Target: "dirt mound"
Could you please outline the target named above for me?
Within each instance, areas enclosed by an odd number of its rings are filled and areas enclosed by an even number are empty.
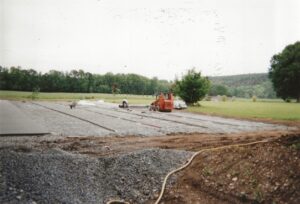
[[[173,187],[169,188],[163,198],[164,203],[201,203],[230,203],[300,203],[300,134],[291,134],[269,143],[263,143],[249,146],[239,147],[210,152],[205,152],[197,156],[190,166],[183,171],[177,174],[177,182]]]
[[[133,203],[151,203],[157,198],[164,177],[169,171],[178,167],[185,163],[192,153],[186,151],[196,151],[206,148],[265,140],[271,141],[266,143],[203,153],[198,156],[187,169],[171,177],[171,181],[168,183],[166,193],[163,197],[165,203],[209,203],[300,203],[300,136],[299,132],[283,131],[275,131],[273,132],[261,132],[226,134],[201,134],[197,133],[170,135],[158,137],[139,137],[135,136],[102,138],[102,137],[12,137],[3,138],[0,145],[0,203],[103,203],[110,199],[124,199]]]
[[[240,143],[244,143],[262,140],[267,138],[269,139],[278,137],[290,133],[286,131],[267,131],[263,132],[252,132],[246,133],[224,134],[201,134],[197,133],[168,135],[169,136],[151,137],[145,137],[131,136],[121,137],[117,136],[107,137],[66,137],[54,139],[44,138],[39,141],[26,143],[27,146],[33,146],[36,148],[43,150],[57,148],[62,149],[69,152],[83,154],[95,157],[99,157],[114,156],[133,152],[138,150],[154,148],[169,149],[174,149],[190,151],[198,151],[204,148],[221,146],[226,145]],[[20,143],[20,140],[14,140],[4,145],[10,145]],[[25,141],[23,139],[23,146]]]
[[[79,154],[73,154],[57,149],[51,149],[43,152],[35,150],[14,149],[10,148],[2,148],[0,151],[0,203],[98,203],[102,203],[111,198],[119,198],[136,203],[143,203],[147,200],[151,199],[160,189],[161,182],[168,171],[183,164],[191,154],[185,151],[152,149],[144,150],[115,157],[98,158],[90,157]]]

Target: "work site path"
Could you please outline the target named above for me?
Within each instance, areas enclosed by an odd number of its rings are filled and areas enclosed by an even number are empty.
[[[0,136],[6,136],[27,135],[41,135],[48,134],[48,130],[41,124],[36,121],[31,120],[30,115],[26,114],[23,110],[14,104],[9,101],[4,100],[0,100]]]
[[[199,124],[191,124],[181,121],[176,121],[164,118],[155,117],[150,115],[150,112],[141,111],[125,110],[111,109],[107,109],[96,107],[86,107],[83,109],[95,112],[99,114],[108,114],[113,116],[114,117],[118,117],[125,120],[130,120],[133,122],[140,123],[146,125],[148,125],[154,127],[159,128],[159,132],[163,134],[168,134],[176,132],[204,132],[207,127],[202,126]]]
[[[66,136],[75,135],[79,136],[102,135],[107,135],[111,133],[111,131],[102,128],[94,125],[86,121],[84,121],[72,116],[57,112],[37,103],[35,104],[27,102],[25,103],[17,102],[11,102],[22,110],[27,116],[37,124],[42,124],[47,130],[47,131],[53,135]]]
[[[270,124],[266,123],[216,117],[176,111],[169,113],[153,112],[145,108],[127,109],[120,108],[115,104],[111,104],[103,103],[91,105],[78,105],[72,109],[69,107],[69,103],[63,102],[52,102],[36,101],[23,103],[15,101],[14,104],[27,115],[32,120],[46,127],[47,131],[55,135],[68,136],[76,135],[77,136],[99,136],[103,137],[112,135],[121,136],[159,136],[172,134],[189,133],[198,133],[221,134],[245,132],[262,131],[288,130],[292,128],[287,126]]]
[[[88,122],[93,123],[97,126],[101,127],[110,131],[110,135],[144,135],[144,136],[157,134],[157,130],[156,130],[152,127],[147,126],[142,124],[135,124],[133,128],[133,122],[126,120],[122,120],[121,118],[117,118],[115,117],[102,114],[99,118],[99,114],[95,112],[85,110],[80,108],[76,108],[70,109],[69,106],[55,103],[50,103],[44,102],[42,103],[38,103],[38,104],[50,109],[75,117],[81,120],[90,121]]]
[[[192,127],[196,127],[196,132],[211,133],[228,133],[245,132],[267,130],[287,130],[289,127],[281,125],[277,125],[259,122],[255,122],[243,120],[230,119],[213,116],[209,116],[196,114],[179,112],[171,113],[166,113],[156,112],[145,110],[142,111],[140,110],[123,109],[115,108],[97,104],[97,106],[93,106],[94,111],[101,108],[101,112],[104,109],[113,112],[124,113],[122,114],[140,117],[147,118],[147,120],[152,119],[162,121],[166,121],[171,122],[171,124],[188,126],[188,130]]]

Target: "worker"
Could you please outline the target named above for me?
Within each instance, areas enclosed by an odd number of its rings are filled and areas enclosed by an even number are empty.
[[[124,108],[128,108],[128,100],[127,99],[123,99],[122,102],[121,106],[120,104],[119,107]]]
[[[152,111],[156,111],[156,108],[154,102],[150,104],[150,106],[149,110]]]
[[[75,108],[77,104],[74,100],[69,106],[70,106],[70,109]]]
[[[128,100],[127,99],[123,99],[122,103],[124,108],[128,108]]]

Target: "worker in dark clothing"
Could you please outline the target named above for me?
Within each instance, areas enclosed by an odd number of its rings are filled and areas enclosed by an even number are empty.
[[[70,106],[70,110],[71,109],[75,108],[77,103],[74,101],[68,106]]]
[[[121,108],[128,108],[128,100],[127,99],[123,99],[121,105],[118,106]]]

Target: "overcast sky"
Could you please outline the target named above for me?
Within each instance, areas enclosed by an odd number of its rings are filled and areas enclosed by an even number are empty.
[[[135,73],[150,77],[156,76],[163,79],[173,80],[175,75],[179,76],[189,68],[194,67],[205,75],[213,76],[263,72],[267,72],[271,56],[281,51],[286,45],[300,40],[300,0],[171,0],[48,0],[0,0],[0,66],[21,66],[25,68],[32,68],[44,72],[53,69],[68,71],[72,69],[82,69],[89,72],[102,74],[107,72],[120,73]]]

